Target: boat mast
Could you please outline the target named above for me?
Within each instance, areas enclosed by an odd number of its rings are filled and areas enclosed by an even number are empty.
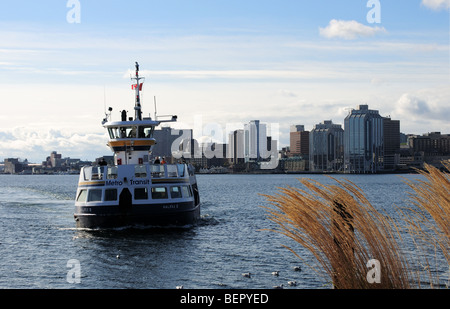
[[[142,120],[142,114],[140,100],[140,91],[142,88],[142,83],[140,83],[140,80],[145,78],[139,77],[139,65],[137,61],[136,63],[136,76],[131,79],[136,81],[136,84],[133,85],[134,89],[135,88],[136,93],[135,98],[136,96],[135,103],[135,120]]]

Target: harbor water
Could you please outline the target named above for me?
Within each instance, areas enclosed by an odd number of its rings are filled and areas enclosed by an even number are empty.
[[[198,226],[181,229],[121,229],[98,231],[77,230],[73,218],[75,193],[78,179],[78,175],[0,175],[0,288],[91,289],[121,289],[125,288],[148,289],[175,289],[178,285],[190,289],[268,289],[281,284],[290,289],[325,289],[332,288],[328,278],[319,275],[307,265],[316,263],[310,253],[285,236],[268,230],[276,227],[274,223],[268,220],[266,212],[261,206],[269,206],[262,194],[275,194],[278,187],[301,186],[297,178],[311,178],[324,183],[333,183],[332,179],[323,175],[197,175],[201,200],[201,221]],[[395,205],[401,207],[409,203],[409,189],[402,178],[413,179],[422,177],[417,175],[337,175],[336,178],[346,177],[360,186],[374,206],[390,211]],[[74,265],[78,266],[78,280],[70,280]],[[283,246],[293,247],[302,257],[302,261]],[[287,281],[297,281],[297,286],[288,286]],[[279,271],[279,276],[273,276],[273,271]],[[446,267],[441,275],[445,279]],[[412,247],[404,250],[414,252]],[[249,278],[242,273],[251,273]]]

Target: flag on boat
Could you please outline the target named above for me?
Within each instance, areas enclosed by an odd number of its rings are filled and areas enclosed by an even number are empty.
[[[137,84],[133,84],[131,87],[133,91],[134,90],[137,88]],[[139,86],[139,90],[142,91],[142,89],[143,83],[140,83]]]

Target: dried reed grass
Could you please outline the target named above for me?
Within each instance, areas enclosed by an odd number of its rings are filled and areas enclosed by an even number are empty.
[[[446,260],[450,271],[450,174],[445,173],[430,165],[425,164],[424,170],[418,170],[424,179],[415,181],[405,180],[408,186],[414,191],[409,194],[413,205],[407,215],[405,215],[409,233],[411,234],[417,247],[422,252],[440,252]],[[426,254],[417,256],[418,263],[424,267],[427,271],[428,281],[431,288],[436,287],[440,285],[438,265],[433,266],[433,262],[429,262]],[[445,168],[450,172],[450,162],[442,162]],[[419,276],[417,284],[421,285]]]
[[[420,271],[410,265],[401,250],[399,244],[403,239],[398,222],[373,207],[357,185],[348,180],[338,180],[331,177],[337,184],[327,186],[310,179],[299,180],[307,190],[292,187],[280,188],[277,195],[263,195],[273,207],[265,207],[270,220],[276,223],[278,228],[273,230],[294,240],[312,253],[321,267],[321,273],[327,275],[333,283],[333,287],[340,289],[355,288],[403,288],[422,287]],[[419,251],[417,255],[419,263],[427,270],[428,281],[431,288],[439,285],[438,270],[433,270],[427,257],[419,253],[440,250],[450,266],[450,176],[429,165],[425,165],[425,170],[419,172],[425,180],[405,181],[413,191],[410,195],[413,207],[406,210],[399,210],[402,228],[404,227]],[[367,278],[368,268],[367,262],[372,259],[380,261],[380,283],[372,285]],[[302,258],[295,250],[285,246],[298,257]],[[450,172],[450,163],[442,163]]]
[[[359,187],[348,180],[340,180],[330,177],[338,184],[326,186],[313,180],[307,179],[299,180],[308,191],[298,188],[280,188],[280,193],[273,195],[264,195],[269,203],[275,207],[265,207],[268,213],[269,219],[277,224],[279,229],[272,230],[287,236],[300,244],[311,252],[317,260],[324,274],[329,276],[334,288],[343,289],[388,288],[409,288],[411,280],[406,259],[400,253],[399,246],[395,237],[398,233],[396,222],[375,209],[366,198]],[[380,262],[380,273],[381,283],[372,285],[367,279],[368,268],[366,263],[374,258]],[[298,257],[302,258],[293,249],[286,247]]]

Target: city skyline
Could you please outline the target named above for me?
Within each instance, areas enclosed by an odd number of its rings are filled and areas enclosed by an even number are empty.
[[[381,120],[389,126],[395,123],[394,127],[400,135],[423,138],[435,134],[441,134],[441,132],[427,132],[423,134],[406,134],[400,131],[400,120],[394,120],[379,114],[378,110],[369,109],[369,105],[360,105],[350,110],[342,123],[335,123],[331,120],[324,120],[315,124],[311,130],[305,129],[304,125],[297,124],[290,126],[290,142],[286,145],[280,145],[278,138],[280,134],[276,131],[280,124],[270,124],[255,120],[250,120],[245,123],[239,124],[235,123],[226,128],[233,127],[233,131],[221,132],[220,124],[204,124],[200,122],[201,126],[195,126],[206,132],[211,132],[216,136],[202,136],[190,128],[174,128],[170,126],[163,126],[155,129],[154,137],[157,141],[158,147],[153,150],[149,160],[157,157],[172,156],[176,159],[185,158],[213,158],[242,159],[241,163],[270,161],[272,170],[276,156],[286,152],[295,157],[313,156],[323,151],[335,151],[334,147],[343,147],[350,144],[344,142],[343,135],[355,130],[349,126],[348,119],[367,110]],[[384,141],[380,135],[379,144],[387,147],[386,154],[391,155],[399,152],[401,142],[398,134],[398,142],[395,137],[384,135]],[[329,133],[336,134],[335,129],[340,130],[342,135],[331,145],[325,146],[324,136],[318,138],[309,136],[324,130]],[[114,154],[108,146],[108,153],[104,153],[95,158],[79,158],[75,159],[88,162],[97,160],[102,157],[112,157]],[[45,160],[39,159],[35,161],[24,158],[15,158],[11,156],[3,158],[29,162],[33,164],[49,161],[51,157],[47,156]],[[298,140],[304,138],[296,133],[307,133],[305,143]],[[52,150],[50,155],[57,154],[60,159],[62,154],[58,154],[58,150]],[[74,159],[74,156],[65,155],[64,159]],[[344,159],[344,149],[341,149],[342,153],[338,155]],[[322,167],[316,169],[321,171],[327,169]],[[322,149],[317,153],[313,148]],[[241,136],[237,142],[236,134]],[[384,150],[379,154],[384,156]],[[329,159],[321,158],[324,162]],[[382,124],[386,131],[386,124]],[[450,135],[444,131],[443,135]],[[309,158],[314,162],[315,158]]]
[[[230,133],[227,141],[221,142],[204,140],[200,143],[195,139],[192,129],[174,129],[166,127],[154,131],[156,140],[161,142],[156,144],[151,156],[145,155],[141,163],[153,163],[156,159],[171,162],[179,162],[181,158],[195,166],[196,170],[206,173],[254,172],[267,171],[278,173],[302,173],[306,172],[319,173],[357,173],[412,172],[416,168],[424,168],[424,163],[430,164],[441,169],[445,169],[442,162],[447,159],[450,152],[450,134],[441,134],[441,132],[432,132],[422,135],[405,135],[400,133],[400,121],[381,116],[378,110],[371,110],[368,105],[361,105],[349,113],[344,122],[344,127],[329,120],[316,124],[312,131],[304,131],[304,125],[292,125],[290,146],[277,150],[278,141],[268,134],[273,128],[268,129],[267,125],[257,120],[252,120]],[[55,150],[40,164],[30,164],[27,160],[23,161],[17,158],[7,158],[0,166],[0,172],[16,174],[75,173],[81,166],[95,164],[105,160],[110,165],[115,160],[114,156],[103,156],[92,162],[68,157],[64,157]],[[402,139],[406,142],[401,147]]]
[[[106,133],[100,124],[106,108],[112,106],[115,119],[121,109],[132,110],[134,101],[129,79],[135,60],[141,64],[142,75],[146,77],[143,89],[143,113],[153,115],[153,96],[157,99],[158,114],[178,114],[178,128],[194,128],[195,115],[202,115],[204,123],[216,123],[225,128],[229,124],[244,123],[257,118],[263,123],[280,123],[280,147],[289,145],[289,129],[292,124],[303,124],[308,131],[317,123],[327,119],[341,125],[350,108],[363,104],[380,111],[380,115],[401,120],[401,132],[415,134],[438,131],[450,133],[450,79],[449,16],[450,0],[355,1],[283,1],[275,3],[268,1],[229,1],[225,3],[170,1],[159,3],[152,1],[136,1],[134,5],[109,1],[51,1],[42,2],[22,1],[0,4],[0,100],[2,108],[0,115],[0,160],[11,156],[38,162],[55,149],[71,157],[92,159],[109,153]]]

